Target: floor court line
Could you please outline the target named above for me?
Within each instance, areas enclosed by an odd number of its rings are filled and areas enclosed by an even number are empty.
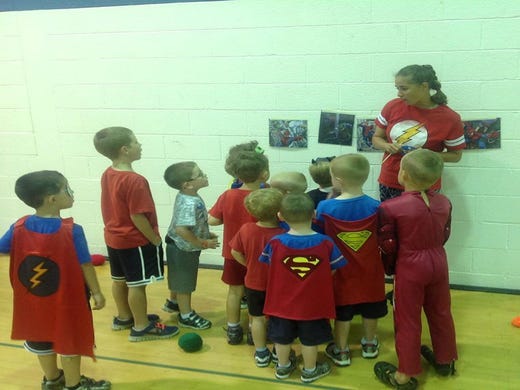
[[[160,368],[164,368],[178,371],[193,372],[209,375],[214,375],[259,382],[283,384],[293,387],[302,387],[316,389],[339,390],[349,390],[349,388],[344,386],[338,387],[327,385],[311,384],[305,384],[300,382],[296,382],[284,380],[283,382],[279,380],[253,376],[212,370],[201,369],[172,365],[161,363],[149,362],[106,356],[96,355],[96,359],[142,366]],[[22,345],[13,344],[0,342],[0,347],[24,349]]]

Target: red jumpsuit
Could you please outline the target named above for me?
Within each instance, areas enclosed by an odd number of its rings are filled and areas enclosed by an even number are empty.
[[[395,342],[399,363],[398,371],[412,377],[421,373],[421,312],[423,308],[428,321],[433,349],[438,364],[447,364],[457,359],[457,353],[454,323],[451,313],[451,302],[448,271],[447,256],[443,246],[449,236],[451,220],[451,204],[445,196],[428,190],[429,208],[422,198],[420,192],[404,192],[401,196],[382,202],[379,211],[379,239],[382,252],[387,261],[395,258],[394,299],[394,314]]]

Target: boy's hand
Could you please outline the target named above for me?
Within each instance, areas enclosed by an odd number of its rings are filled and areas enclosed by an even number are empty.
[[[162,244],[162,240],[160,236],[158,236],[152,241],[151,242],[152,244],[156,246],[160,246]]]
[[[217,237],[215,237],[213,238],[207,239],[202,241],[202,248],[205,249],[211,248],[212,249],[218,248],[220,245],[220,244]]]
[[[94,301],[94,305],[92,308],[93,310],[97,310],[101,309],[105,306],[106,302],[104,295],[100,292],[97,293],[93,294],[92,293],[92,298]]]

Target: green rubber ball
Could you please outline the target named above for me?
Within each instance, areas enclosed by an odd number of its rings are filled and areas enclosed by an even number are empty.
[[[194,352],[198,351],[202,348],[203,342],[201,336],[196,333],[187,333],[183,335],[178,339],[178,344],[180,348],[181,348],[186,352]]]

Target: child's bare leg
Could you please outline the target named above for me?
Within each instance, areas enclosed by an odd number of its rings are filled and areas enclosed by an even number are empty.
[[[290,360],[289,360],[291,348],[291,344],[285,344],[287,345],[275,343],[275,346],[278,359],[278,365],[281,366],[287,366],[290,364]]]
[[[60,372],[57,363],[57,354],[50,354],[48,355],[38,355],[38,360],[43,372],[46,379],[51,381],[56,379],[60,376]]]
[[[342,351],[346,350],[348,347],[348,340],[351,321],[340,321],[336,320],[334,326],[334,333],[335,343],[337,348]]]
[[[72,387],[76,385],[80,382],[80,376],[81,356],[61,356],[61,361],[64,373],[65,379],[65,383],[67,387]]]
[[[363,318],[363,324],[365,336],[366,341],[372,341],[376,337],[377,325],[378,320],[376,319]]]
[[[302,345],[301,349],[304,365],[304,369],[310,371],[314,370],[316,366],[317,356],[317,346],[310,346]],[[278,349],[277,347],[277,351],[278,353]]]
[[[227,320],[228,324],[238,324],[240,321],[240,302],[242,297],[244,293],[244,285],[229,285],[228,293],[227,297],[226,308]]]
[[[138,286],[134,287],[130,287],[128,290],[128,303],[131,309],[131,313],[133,314],[134,322],[134,328],[137,330],[141,330],[147,327],[150,323],[147,316],[147,303],[146,286]]]
[[[181,314],[188,314],[192,311],[191,302],[191,298],[192,294],[190,293],[176,293],[177,301],[177,302],[179,306],[179,310]]]
[[[112,295],[114,299],[116,305],[118,318],[124,320],[132,318],[132,312],[129,305],[128,300],[129,289],[125,282],[113,281],[112,286]]]
[[[251,330],[254,344],[256,348],[261,348],[266,347],[266,320],[264,316],[251,316]]]

